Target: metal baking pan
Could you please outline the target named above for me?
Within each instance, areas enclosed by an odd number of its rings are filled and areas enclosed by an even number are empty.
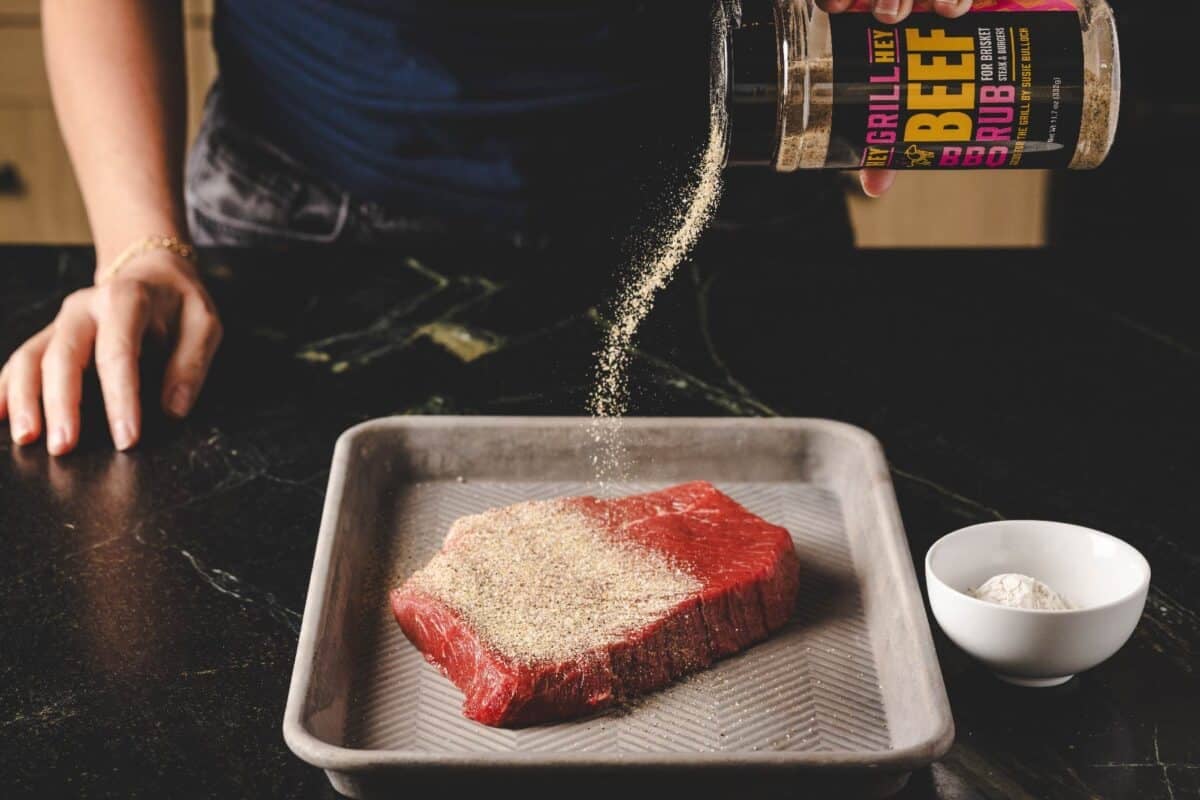
[[[656,783],[695,793],[829,792],[841,797],[886,796],[902,787],[910,772],[941,757],[954,739],[952,717],[885,461],[876,439],[860,429],[837,422],[807,419],[626,419],[621,428],[637,482],[614,487],[614,494],[648,490],[692,479],[708,479],[754,512],[791,531],[803,568],[799,606],[792,622],[770,640],[626,708],[578,721],[514,730],[490,729],[461,717],[461,694],[409,645],[388,613],[385,593],[433,555],[455,517],[518,501],[592,492],[591,437],[587,418],[438,417],[380,418],[343,433],[335,451],[283,727],[286,743],[299,758],[326,771],[335,789],[353,797],[391,796],[420,788],[517,788],[525,794],[579,787],[646,790]]]

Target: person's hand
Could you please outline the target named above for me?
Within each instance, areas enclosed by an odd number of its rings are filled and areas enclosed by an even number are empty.
[[[870,7],[875,17],[885,24],[896,24],[904,19],[916,8],[926,10],[931,9],[942,17],[957,18],[970,11],[973,0],[869,0]],[[865,169],[859,171],[859,177],[864,193],[871,197],[879,197],[891,187],[895,178],[895,172],[891,170]],[[827,12],[833,14],[843,12],[853,7],[865,5],[865,0],[817,0],[817,5]]]
[[[84,369],[95,360],[113,443],[122,451],[137,443],[141,430],[138,361],[145,335],[155,335],[173,341],[161,395],[164,411],[179,418],[190,412],[223,333],[214,305],[191,263],[165,251],[152,251],[132,260],[102,284],[76,291],[65,299],[55,320],[14,352],[0,371],[0,420],[9,417],[12,439],[21,446],[35,441],[45,430],[48,451],[57,456],[75,448],[80,434],[80,405]]]

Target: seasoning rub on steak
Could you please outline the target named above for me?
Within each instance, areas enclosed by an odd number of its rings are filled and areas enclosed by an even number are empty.
[[[800,567],[788,531],[758,518],[707,482],[694,482],[651,493],[609,500],[586,497],[520,503],[460,519],[453,524],[440,553],[390,595],[392,610],[409,640],[465,693],[464,715],[481,723],[496,726],[519,726],[579,716],[659,687],[759,641],[785,624],[793,611]]]

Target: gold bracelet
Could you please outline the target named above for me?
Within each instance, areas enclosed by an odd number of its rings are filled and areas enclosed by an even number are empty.
[[[97,285],[111,278],[134,257],[156,250],[165,250],[187,261],[192,264],[196,264],[196,252],[193,246],[175,236],[152,235],[134,242],[124,250],[103,270],[98,274],[95,281]]]

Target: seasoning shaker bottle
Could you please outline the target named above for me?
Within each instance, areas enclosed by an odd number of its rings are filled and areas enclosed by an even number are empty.
[[[869,13],[870,0],[857,0],[848,12],[830,16],[809,0],[723,0],[726,36],[714,58],[714,81],[724,81],[728,111],[728,163],[769,165],[781,173],[802,169],[880,167],[899,169],[1095,168],[1103,162],[1115,139],[1120,97],[1119,45],[1113,13],[1106,0],[978,0],[973,10],[953,21],[933,13],[919,0],[915,12],[901,24],[885,25]]]

